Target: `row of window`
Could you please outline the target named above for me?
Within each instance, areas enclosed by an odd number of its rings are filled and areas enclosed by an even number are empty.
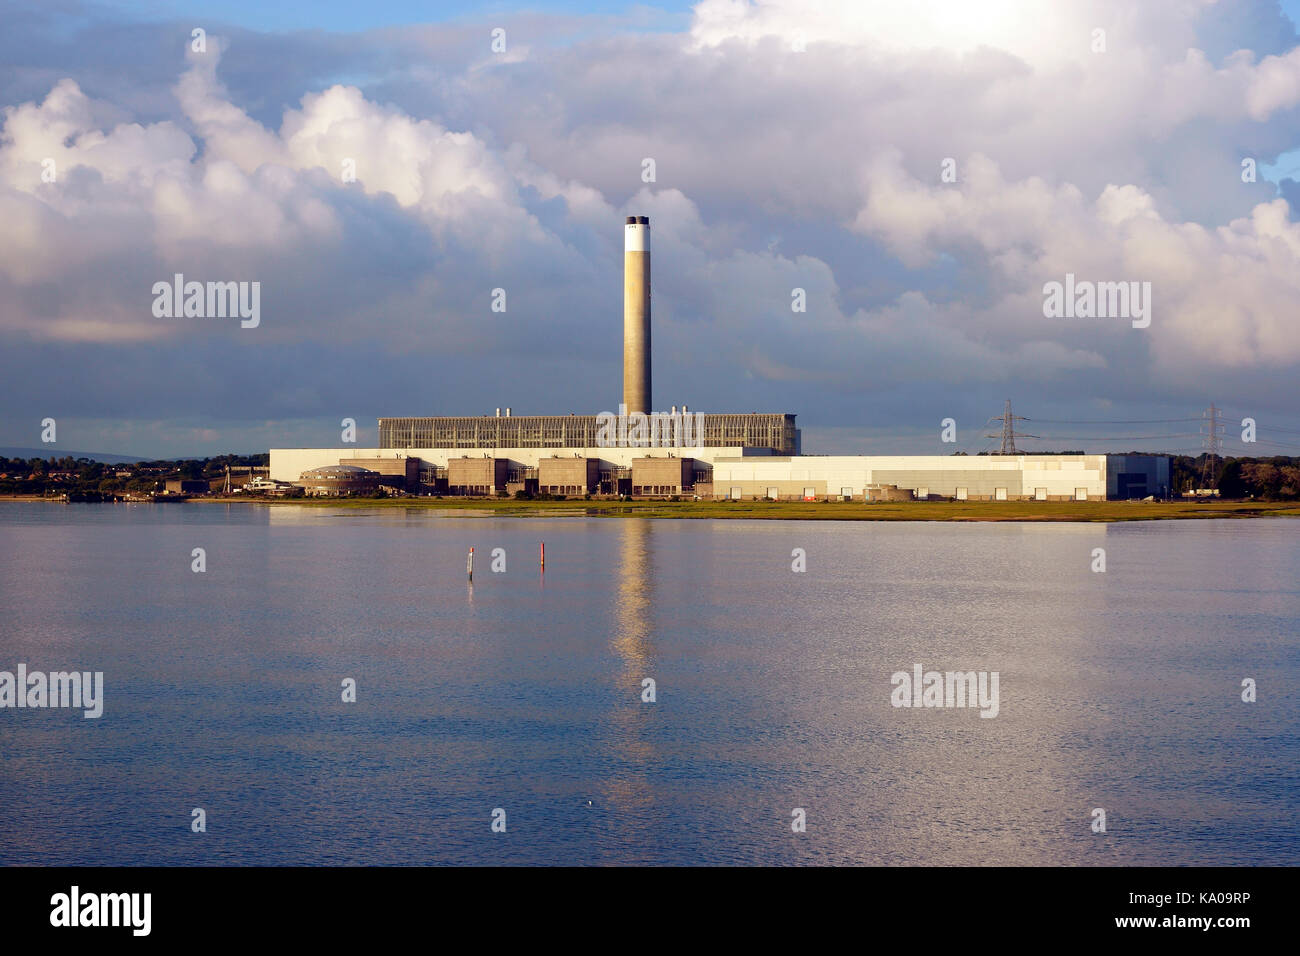
[[[1040,487],[1034,489],[1033,500],[1047,501],[1048,497],[1048,489]],[[1008,500],[1008,488],[1001,487],[994,490],[994,500],[1003,501]],[[815,487],[803,487],[801,496],[806,500],[816,498],[818,493]],[[780,488],[768,486],[766,490],[766,498],[772,500],[781,498]],[[1084,501],[1088,499],[1087,488],[1081,487],[1074,490],[1074,500]],[[969,492],[967,487],[958,487],[955,491],[956,500],[969,500]],[[742,498],[744,493],[743,488],[732,486],[729,490],[729,497],[738,500]],[[927,487],[919,487],[913,492],[916,499],[927,499],[930,493]],[[855,491],[850,487],[841,487],[840,497],[847,500],[853,497]]]
[[[595,447],[599,428],[596,416],[567,416],[546,419],[528,418],[486,418],[386,419],[380,421],[380,446],[384,448],[442,447],[446,448],[507,447]],[[707,446],[731,446],[769,447],[785,453],[793,453],[794,424],[781,414],[715,415],[705,414],[702,443]]]

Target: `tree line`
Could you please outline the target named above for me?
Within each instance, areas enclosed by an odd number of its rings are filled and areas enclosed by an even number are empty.
[[[268,467],[269,453],[252,455],[224,455],[201,459],[149,460],[119,464],[108,464],[88,458],[58,457],[9,458],[0,455],[0,495],[43,495],[70,492],[147,493],[159,490],[167,480],[214,480],[223,478],[228,465],[234,470],[245,470],[251,467]]]

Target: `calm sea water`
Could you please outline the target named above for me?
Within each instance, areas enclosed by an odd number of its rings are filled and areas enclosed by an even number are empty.
[[[79,864],[626,864],[1300,864],[1300,522],[1262,519],[1093,525],[758,522],[448,517],[420,510],[184,505],[64,505],[0,502],[0,670],[102,670],[107,702],[98,721],[69,710],[0,710],[0,862]],[[892,708],[890,674],[913,668],[999,671],[1001,712]],[[1258,702],[1241,702],[1242,678],[1258,681]],[[190,832],[192,808],[206,810],[207,833]],[[1093,808],[1106,809],[1107,833],[1091,832]],[[357,703],[341,701],[341,681],[357,680]],[[791,572],[793,548],[806,550],[807,573]],[[1093,548],[1106,549],[1107,572],[1091,572]],[[491,549],[505,549],[506,573],[491,572]],[[792,809],[806,810],[807,832],[791,832]],[[206,573],[191,571],[193,548],[206,549]],[[657,702],[641,702],[644,677],[656,680]],[[493,809],[506,810],[506,833],[491,832]],[[474,584],[466,583],[465,554],[476,547]]]

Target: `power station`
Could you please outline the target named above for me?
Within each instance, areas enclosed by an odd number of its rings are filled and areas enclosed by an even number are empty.
[[[418,494],[499,495],[522,491],[561,494],[836,500],[1068,500],[1157,496],[1169,493],[1169,459],[1163,456],[1029,455],[1014,453],[1014,432],[1004,433],[1004,455],[981,456],[803,456],[794,413],[717,414],[692,412],[684,405],[653,411],[650,223],[647,216],[627,216],[624,231],[623,390],[620,410],[596,415],[516,416],[511,408],[480,416],[379,418],[379,448],[270,449],[270,479],[297,484],[311,494],[367,493],[379,488]]]

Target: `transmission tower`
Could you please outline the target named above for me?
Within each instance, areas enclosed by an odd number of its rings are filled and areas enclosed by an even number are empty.
[[[1014,455],[1019,454],[1015,444],[1015,438],[1039,438],[1039,436],[1016,432],[1014,428],[1015,421],[1029,421],[1025,417],[1013,415],[1010,398],[1005,402],[1004,415],[989,419],[985,426],[1000,422],[1002,426],[1001,433],[987,434],[983,437],[992,438],[1000,438],[1001,442],[999,455]]]
[[[1204,421],[1201,427],[1204,436],[1201,444],[1207,451],[1202,470],[1201,487],[1209,489],[1215,487],[1217,471],[1216,461],[1221,455],[1222,444],[1221,433],[1225,426],[1220,421],[1221,410],[1213,404],[1202,415]]]

